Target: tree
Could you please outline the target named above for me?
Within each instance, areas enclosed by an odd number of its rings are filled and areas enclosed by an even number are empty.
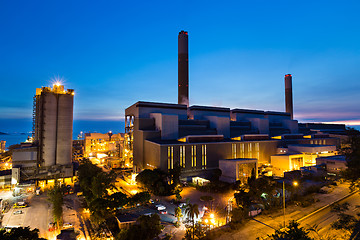
[[[182,211],[180,207],[176,207],[178,208],[175,208],[175,217],[177,218],[177,222],[180,223],[181,216],[182,218],[183,216]]]
[[[149,192],[140,192],[138,193],[137,193],[131,197],[130,201],[129,201],[131,205],[135,205],[139,203],[142,204],[146,203],[150,201],[151,195]]]
[[[116,194],[108,195],[108,190],[112,190],[116,188],[114,184],[116,178],[116,174],[112,171],[108,173],[102,171],[102,169],[93,164],[87,159],[83,159],[80,164],[79,169],[79,183],[84,195],[86,204],[90,211],[92,219],[99,223],[103,222],[106,218],[110,217],[116,213],[116,209],[126,204],[125,201],[128,199],[120,193]]]
[[[177,186],[174,193],[175,193],[176,202],[177,200],[178,202],[181,201],[182,197],[180,194],[182,190],[183,189],[181,189],[178,187]]]
[[[241,223],[248,217],[248,211],[246,209],[242,208],[233,208],[232,212],[231,213],[231,222],[236,224]]]
[[[346,202],[342,204],[334,204],[332,207],[331,211],[337,213],[338,217],[337,221],[331,224],[332,229],[341,230],[348,236],[352,234],[351,233],[355,231],[360,222],[357,218],[351,215],[347,214],[344,213],[348,210],[349,210],[350,204]]]
[[[234,192],[234,197],[236,201],[236,204],[241,208],[246,209],[244,208],[249,208],[251,204],[250,194],[243,189],[242,188],[239,192],[235,193]]]
[[[342,153],[345,154],[346,159],[347,163],[347,168],[344,172],[344,177],[352,182],[351,183],[350,189],[352,190],[359,189],[360,187],[360,180],[359,182],[360,176],[360,132],[354,129],[348,128],[347,131],[347,135],[349,136],[349,140],[347,146],[342,149]]]
[[[47,240],[44,238],[40,238],[39,235],[39,230],[37,229],[30,230],[30,228],[28,227],[19,227],[17,228],[13,228],[8,232],[5,230],[4,229],[0,230],[0,239],[3,240]]]
[[[203,239],[205,236],[205,230],[202,226],[201,224],[197,223],[193,226],[189,226],[191,227],[187,228],[184,239],[187,240],[199,239]]]
[[[342,204],[335,203],[337,204],[332,205],[331,210],[331,212],[335,212],[339,214],[343,213],[348,210],[349,210],[350,204],[347,202],[346,202]]]
[[[62,217],[63,211],[62,207],[63,203],[63,196],[64,188],[60,186],[57,182],[55,182],[55,186],[49,189],[48,194],[48,199],[52,204],[52,211],[54,219],[54,222],[56,222],[58,226],[62,226]]]
[[[174,185],[170,186],[167,180],[169,176],[168,175],[168,174],[159,169],[149,170],[151,169],[145,169],[137,175],[136,180],[137,183],[143,188],[147,191],[148,191],[156,195],[166,195],[171,194],[173,187],[174,189]]]
[[[149,240],[153,239],[158,236],[161,232],[163,228],[163,227],[160,223],[160,219],[159,215],[155,214],[154,214],[150,216],[144,216],[146,215],[141,216],[137,219],[136,224],[131,226],[128,230],[122,230],[119,234],[117,238],[117,240]]]
[[[194,239],[195,229],[195,217],[198,217],[199,213],[199,209],[197,204],[194,204],[188,203],[185,209],[185,213],[188,217],[192,224],[193,239]]]
[[[211,180],[216,182],[219,181],[220,177],[221,177],[222,173],[221,169],[217,168],[218,169],[214,169],[212,173],[212,177]]]
[[[270,235],[268,235],[270,239],[277,240],[313,240],[309,235],[309,230],[306,229],[302,227],[298,227],[301,225],[299,223],[293,220],[292,220],[287,227],[283,230],[276,230],[274,234]]]
[[[169,172],[170,178],[171,176],[172,184],[173,188],[176,188],[180,183],[181,167],[179,163],[180,162],[175,162],[173,169],[170,169]]]

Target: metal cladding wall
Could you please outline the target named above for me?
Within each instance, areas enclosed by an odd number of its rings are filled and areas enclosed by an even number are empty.
[[[42,155],[42,160],[44,160],[44,166],[50,166],[55,165],[56,153],[56,148],[57,116],[57,97],[55,93],[49,92],[42,92],[40,101],[42,104],[42,117],[43,121],[40,128],[42,132],[42,139],[40,140]]]
[[[286,112],[291,114],[291,119],[293,119],[293,104],[292,87],[292,78],[291,74],[287,74],[286,76],[285,74],[285,102]]]
[[[57,125],[57,131],[56,164],[59,165],[66,165],[71,163],[72,149],[72,143],[73,121],[73,101],[74,97],[70,94],[59,94],[58,97]]]
[[[189,73],[188,52],[188,33],[184,31],[181,31],[178,36],[178,104],[183,104],[189,106],[189,86],[188,88],[189,80]]]

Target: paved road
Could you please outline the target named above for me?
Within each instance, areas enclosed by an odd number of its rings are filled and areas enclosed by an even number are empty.
[[[312,226],[316,224],[318,227],[320,236],[324,236],[328,233],[331,228],[331,223],[335,222],[338,218],[337,214],[333,212],[331,212],[331,207],[327,207],[320,211],[301,221],[298,221],[302,224],[300,225],[305,227],[309,226]],[[341,204],[347,202],[350,204],[349,211],[345,212],[351,215],[355,215],[358,210],[358,209],[355,208],[356,205],[360,205],[360,198],[359,193],[356,193],[340,201],[339,204]]]

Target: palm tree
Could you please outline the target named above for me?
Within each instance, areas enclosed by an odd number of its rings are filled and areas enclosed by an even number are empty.
[[[189,203],[190,204],[187,204],[185,211],[185,213],[192,222],[193,233],[193,237],[194,239],[195,225],[195,217],[198,217],[199,213],[199,209],[197,204],[193,204]]]

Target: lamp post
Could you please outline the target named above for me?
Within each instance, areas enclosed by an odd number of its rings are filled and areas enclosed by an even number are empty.
[[[283,215],[284,227],[284,229],[286,225],[285,214],[285,178],[283,181]],[[293,186],[297,187],[298,186],[298,182],[294,181],[293,184]]]

